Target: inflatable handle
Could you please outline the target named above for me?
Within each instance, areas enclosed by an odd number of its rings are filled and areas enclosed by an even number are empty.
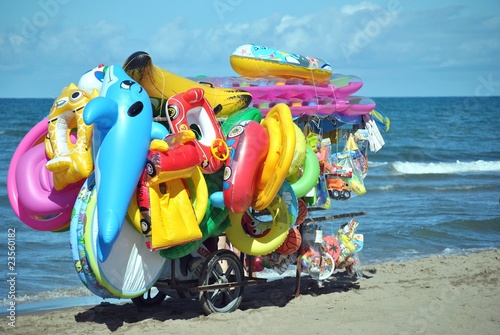
[[[217,138],[212,141],[210,148],[212,153],[214,157],[215,158],[220,161],[224,161],[228,159],[229,153],[229,149],[227,144],[224,140],[220,138]]]

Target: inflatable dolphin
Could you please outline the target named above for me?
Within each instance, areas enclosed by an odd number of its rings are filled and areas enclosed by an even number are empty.
[[[146,162],[153,129],[153,116],[151,104],[148,94],[138,83],[129,77],[120,66],[110,66],[105,70],[103,84],[100,92],[100,96],[93,99],[87,104],[83,114],[84,122],[89,125],[94,123],[93,142],[93,149],[97,195],[97,209],[98,231],[97,250],[99,261],[104,262],[110,254],[111,249],[121,230],[122,224],[126,216],[127,210]]]

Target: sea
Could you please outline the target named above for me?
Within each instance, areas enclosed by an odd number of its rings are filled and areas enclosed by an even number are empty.
[[[368,172],[364,182],[368,193],[345,200],[332,200],[331,208],[310,214],[324,216],[362,212],[367,214],[355,217],[358,222],[356,233],[364,234],[364,245],[359,255],[361,263],[367,265],[390,261],[398,262],[437,255],[458,255],[500,248],[500,97],[433,97],[387,98],[373,98],[378,110],[390,118],[391,124],[388,132],[380,130],[386,144],[379,152],[368,152]],[[72,262],[69,241],[69,232],[56,233],[35,231],[21,222],[11,209],[6,188],[7,172],[12,155],[24,135],[38,122],[48,115],[53,99],[0,99],[0,234],[0,314],[8,314],[7,308],[14,302],[19,313],[98,303],[103,299],[94,296],[82,284]],[[323,234],[334,234],[349,218],[321,221]],[[8,246],[15,242],[15,258],[8,259]],[[8,268],[12,260],[16,261],[14,272]]]

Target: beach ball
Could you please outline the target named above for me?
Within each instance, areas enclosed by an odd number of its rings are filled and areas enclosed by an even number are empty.
[[[298,213],[297,218],[295,222],[295,225],[300,225],[306,218],[308,214],[308,211],[306,202],[302,199],[298,199]]]
[[[277,252],[284,255],[289,255],[295,253],[300,247],[302,242],[302,238],[299,229],[295,228],[290,229],[289,233],[287,237],[283,243],[276,251]]]
[[[323,239],[325,243],[326,248],[326,252],[335,260],[336,262],[340,254],[340,247],[338,242],[336,238],[332,236],[324,236]]]

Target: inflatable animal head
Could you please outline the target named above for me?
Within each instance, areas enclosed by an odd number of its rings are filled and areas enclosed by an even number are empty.
[[[104,76],[105,65],[101,64],[96,67],[88,71],[81,76],[77,87],[89,94],[95,89],[100,90],[103,82]]]

